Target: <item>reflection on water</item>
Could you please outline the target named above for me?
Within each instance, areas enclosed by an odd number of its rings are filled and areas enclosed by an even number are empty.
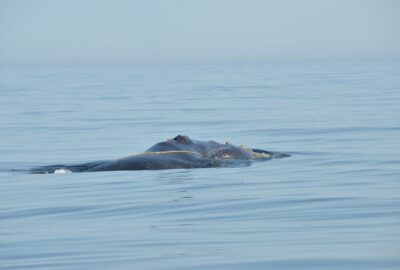
[[[399,167],[400,138],[399,111],[400,64],[396,63],[326,64],[220,66],[22,69],[2,70],[0,74],[0,150],[0,188],[1,194],[0,219],[0,269],[317,269],[400,269],[400,236],[398,229],[400,220]],[[178,133],[204,140],[229,141],[265,149],[291,153],[291,158],[255,163],[248,167],[181,170],[32,175],[19,172],[31,167],[65,162],[72,163],[117,158],[142,151],[156,142],[174,137]]]

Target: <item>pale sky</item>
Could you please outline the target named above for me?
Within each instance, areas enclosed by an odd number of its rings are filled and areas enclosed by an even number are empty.
[[[400,1],[394,0],[198,0],[111,0],[107,1],[95,0],[0,0],[0,64],[68,64],[159,63],[260,62],[282,60],[305,60],[400,59]]]

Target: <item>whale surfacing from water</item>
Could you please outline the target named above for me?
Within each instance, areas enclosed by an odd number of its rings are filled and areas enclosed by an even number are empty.
[[[156,144],[142,153],[129,156],[114,160],[104,161],[98,161],[72,165],[53,165],[36,168],[30,170],[31,173],[51,173],[112,171],[133,170],[151,170],[174,169],[203,168],[248,165],[253,161],[258,161],[287,157],[290,155],[284,153],[272,152],[264,150],[251,148],[246,146],[236,146],[228,142],[224,144],[218,143],[214,141],[201,141],[192,139],[187,136],[179,135],[174,138]]]

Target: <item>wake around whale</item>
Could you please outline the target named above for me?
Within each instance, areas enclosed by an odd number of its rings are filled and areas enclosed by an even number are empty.
[[[109,171],[138,170],[186,169],[235,166],[248,165],[253,161],[259,161],[287,157],[291,156],[285,153],[273,152],[264,150],[251,148],[243,145],[239,146],[234,145],[228,142],[224,144],[218,143],[214,141],[201,141],[192,139],[187,136],[179,135],[174,138],[156,144],[148,149],[143,153],[132,155],[114,160],[102,161],[97,161],[80,164],[68,165],[53,165],[34,168],[29,171],[33,173],[85,172]]]

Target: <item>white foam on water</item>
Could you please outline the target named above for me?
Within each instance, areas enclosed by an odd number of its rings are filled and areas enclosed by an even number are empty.
[[[61,168],[60,169],[56,169],[54,172],[54,173],[63,174],[71,173],[73,172],[67,169]]]

